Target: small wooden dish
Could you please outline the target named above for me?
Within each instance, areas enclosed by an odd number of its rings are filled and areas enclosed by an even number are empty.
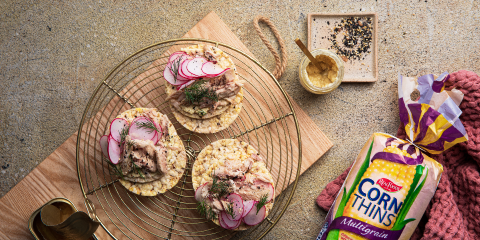
[[[378,75],[378,67],[377,62],[378,50],[377,37],[378,21],[376,13],[371,12],[369,13],[342,13],[338,14],[326,13],[308,13],[308,47],[310,51],[317,49],[325,49],[336,52],[332,47],[332,43],[327,38],[333,33],[332,29],[344,18],[349,17],[371,17],[373,26],[372,33],[372,39],[370,45],[370,53],[366,54],[364,53],[361,60],[351,59],[345,62],[344,63],[344,77],[342,82],[373,82],[377,81]],[[339,39],[337,36],[337,43]]]

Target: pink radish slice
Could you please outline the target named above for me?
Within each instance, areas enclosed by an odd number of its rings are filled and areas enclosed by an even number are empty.
[[[108,140],[108,154],[110,161],[114,164],[118,164],[119,160],[120,162],[121,148],[121,143],[117,142],[114,138],[110,136]]]
[[[265,182],[260,180],[256,180],[254,183],[255,186],[264,189],[268,189],[269,191],[267,197],[267,203],[271,201],[273,199],[274,195],[274,188],[272,184],[268,182]]]
[[[128,133],[131,136],[132,140],[138,139],[141,140],[153,140],[156,135],[156,130],[151,129],[143,127],[141,127],[141,124],[149,124],[153,123],[152,121],[145,117],[138,117],[133,120]]]
[[[171,84],[176,84],[174,83],[178,82],[175,78],[175,77],[172,72],[169,68],[170,67],[168,63],[164,70],[163,75],[164,79]]]
[[[231,229],[230,227],[226,225],[224,221],[223,222],[222,214],[219,214],[218,217],[219,222],[221,227],[225,229]]]
[[[229,214],[228,214],[224,211],[222,211],[220,215],[222,220],[228,228],[226,229],[234,229],[238,227],[240,225],[241,221],[242,220],[233,221],[228,218]]]
[[[201,201],[203,200],[202,193],[203,188],[205,187],[207,183],[202,184],[199,188],[196,189],[195,194],[195,199],[200,202]]]
[[[190,78],[192,78],[192,80],[198,78],[198,76],[193,74],[192,73],[188,71],[187,67],[188,65],[192,60],[188,60],[184,61],[181,65],[181,70],[184,75]]]
[[[273,199],[274,195],[274,189],[273,184],[270,183],[269,186],[270,190],[268,195],[267,198],[267,203],[271,201]]]
[[[233,193],[226,197],[226,200],[231,203],[233,207],[233,211],[234,215],[233,217],[229,214],[227,214],[227,218],[232,221],[237,221],[241,219],[242,218],[244,206],[243,205],[243,201],[240,195]]]
[[[212,62],[207,62],[202,65],[201,71],[207,75],[215,75],[220,74],[226,70],[226,69],[221,68],[219,65]]]
[[[159,139],[158,134],[159,136],[158,132],[155,131],[156,133],[154,137],[154,138],[151,139],[154,145],[156,145]]]
[[[179,57],[187,53],[179,51],[177,52],[175,52],[170,55],[168,62],[173,62],[175,60]]]
[[[185,64],[183,63],[190,60],[186,60],[180,64],[178,71],[179,76],[180,76],[185,79],[190,80],[196,79],[194,78],[196,77],[187,74],[186,72],[185,74],[186,69],[185,71],[182,66]]]
[[[175,72],[174,74],[171,68],[171,63],[168,63],[165,67],[163,74],[164,79],[168,82],[173,85],[180,85],[184,82],[188,81],[188,79],[186,79],[178,75],[178,73],[175,77]]]
[[[225,70],[218,74],[206,74],[205,77],[207,78],[211,78],[215,77],[220,76],[226,73],[230,68],[229,68],[225,69]]]
[[[255,205],[255,201],[253,200],[249,200],[247,201],[243,201],[244,206],[244,210],[242,216],[243,217],[245,217],[254,206]]]
[[[186,78],[180,75],[180,73],[179,73],[181,69],[177,69],[177,72],[173,72],[173,68],[172,70],[171,65],[168,66],[170,71],[175,78],[176,76],[176,80],[178,80],[174,82],[182,81],[185,82],[191,80],[190,78]],[[177,85],[179,85],[178,82]],[[171,64],[170,62],[169,64]]]
[[[184,54],[176,58],[174,62],[170,62],[166,65],[166,69],[167,68],[171,71],[172,75],[176,77],[177,81],[187,81],[192,79],[192,78],[185,75],[183,75],[183,73],[181,70],[181,66],[184,61],[188,60],[188,59],[190,56],[186,54]],[[173,64],[179,65],[174,67],[176,67],[176,69],[173,68],[172,65]]]
[[[188,71],[194,75],[201,77],[205,75],[202,70],[202,67],[204,63],[208,62],[209,61],[202,57],[196,57],[188,63],[187,68]]]
[[[266,213],[266,209],[264,205],[257,213],[256,202],[255,205],[243,219],[243,221],[246,224],[251,226],[256,225],[262,221],[264,220]]]
[[[108,135],[105,135],[101,137],[99,141],[103,155],[108,158]]]
[[[190,80],[181,76],[180,75],[180,74],[173,72],[173,70],[171,66],[171,62],[166,65],[164,70],[163,75],[166,81],[173,85],[180,85],[186,82]]]
[[[195,80],[190,80],[192,81],[189,81],[185,83],[179,87],[177,87],[177,90],[181,90],[187,87],[195,82]]]
[[[118,142],[122,141],[121,140],[121,133],[124,128],[128,128],[128,123],[125,119],[121,118],[117,118],[113,120],[110,125],[110,135]]]

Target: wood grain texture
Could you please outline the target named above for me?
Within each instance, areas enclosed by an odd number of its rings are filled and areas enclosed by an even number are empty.
[[[83,196],[78,182],[75,158],[77,133],[75,133],[22,180],[0,200],[0,225],[0,239],[32,239],[27,224],[30,214],[53,197],[67,197],[80,211],[85,211]],[[199,234],[215,225],[208,221],[201,225],[188,225],[189,222],[199,222],[191,218],[199,217],[194,212],[195,200],[190,196],[194,194],[190,183],[185,181],[184,191],[177,187],[168,195],[151,198],[133,197],[116,183],[92,194],[92,199],[97,207],[97,213],[111,232],[115,235],[122,235],[125,228],[141,228],[162,233],[170,226],[171,221],[148,209],[161,207],[166,212],[174,211],[175,206],[161,205],[174,196],[185,195],[179,208],[177,221],[185,223],[178,225],[174,232],[175,239],[183,239],[183,231],[195,231]],[[266,160],[281,189],[285,189],[294,179],[285,177],[287,174],[279,170],[296,171],[296,166],[290,169],[276,160],[291,161],[289,158],[297,158],[298,150],[296,139],[279,136],[279,129],[285,129],[282,135],[297,136],[292,116],[287,116],[280,121],[239,137],[260,149],[268,149],[261,154]],[[289,112],[285,100],[272,104],[267,97],[263,98],[258,96],[264,94],[277,96],[282,96],[280,91],[269,78],[268,75],[254,76],[251,69],[239,69],[239,74],[255,81],[263,81],[268,87],[262,88],[248,82],[245,87],[246,91],[244,109],[227,134],[235,135],[258,126],[268,120],[280,117],[282,112]],[[138,75],[133,82],[121,89],[120,93],[137,106],[158,107],[174,121],[168,107],[156,91],[165,91],[157,86],[161,83],[157,67],[161,67],[166,61],[161,59],[151,64],[146,72]],[[299,122],[302,139],[302,163],[300,171],[302,173],[316,161],[333,145],[309,117],[295,102],[291,100]],[[98,161],[99,157],[97,138],[106,131],[108,123],[115,116],[98,113],[91,118],[82,129],[82,147],[80,154],[88,157],[84,167],[97,170],[105,167],[103,161]],[[184,37],[193,37],[215,40],[235,47],[253,56],[239,39],[234,35],[215,13],[211,12],[188,32]],[[103,109],[111,113],[124,111],[131,107],[125,104],[118,104],[123,101],[117,96],[112,96]],[[108,174],[100,171],[96,172],[98,182],[89,181],[91,189],[100,183],[112,180]],[[120,217],[126,217],[146,219],[145,221],[129,221],[118,229],[115,225]],[[262,117],[247,115],[260,107],[278,109],[278,111],[265,111]],[[259,141],[257,132],[262,131],[277,137]],[[213,134],[208,136],[192,136],[199,142],[208,138],[218,138],[222,136]],[[108,234],[100,227],[96,234],[101,239],[108,239]],[[176,124],[180,136],[186,136],[190,133]],[[230,235],[224,231],[220,231],[207,237]],[[120,212],[119,203],[129,208]],[[258,66],[251,66],[255,72],[262,72]],[[134,211],[139,205],[144,206],[143,211]],[[176,50],[174,46],[164,54],[168,54]],[[239,59],[247,59],[241,55],[235,55]],[[109,194],[110,198],[101,197],[102,194]],[[200,150],[200,146],[192,146],[193,149]],[[150,229],[156,224],[162,227]],[[83,172],[81,178],[85,178],[87,173]],[[92,130],[92,124],[98,127]],[[110,211],[102,210],[103,206]],[[136,88],[141,84],[141,90]],[[108,221],[109,216],[113,221]],[[289,153],[289,157],[284,154]]]
[[[378,38],[377,34],[378,30],[378,18],[376,12],[362,12],[360,13],[309,13],[307,18],[308,30],[308,49],[311,51],[318,48],[326,48],[331,45],[318,44],[315,46],[313,46],[314,38],[313,31],[313,19],[318,17],[320,19],[329,20],[332,25],[329,25],[333,28],[334,21],[344,17],[373,17],[373,27],[372,40],[371,44],[373,44],[371,64],[368,60],[366,65],[374,65],[370,68],[373,68],[373,77],[360,77],[361,74],[359,68],[365,68],[365,63],[362,64],[360,61],[355,60],[351,60],[345,63],[345,74],[344,78],[342,82],[376,82],[378,78],[378,44],[377,40]],[[327,37],[330,32],[321,32],[325,35],[319,36],[315,36],[318,38],[323,37],[327,38]]]

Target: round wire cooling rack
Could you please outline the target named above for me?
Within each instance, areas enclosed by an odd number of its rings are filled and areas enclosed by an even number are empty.
[[[242,239],[259,239],[266,235],[280,219],[287,208],[294,193],[300,172],[301,160],[301,141],[298,123],[292,104],[286,94],[272,74],[257,61],[239,49],[216,41],[193,38],[167,40],[146,47],[129,56],[108,73],[94,91],[84,111],[78,133],[76,151],[77,171],[80,185],[87,207],[96,209],[96,215],[105,231],[115,239],[225,239],[231,238]],[[242,232],[226,230],[199,215],[196,210],[191,175],[191,168],[198,153],[210,143],[224,138],[235,138],[247,142],[258,150],[275,180],[276,197],[273,209],[262,223]],[[211,44],[221,49],[231,57],[235,64],[240,78],[245,80],[243,108],[237,119],[226,129],[215,134],[200,134],[189,131],[177,122],[170,109],[169,103],[165,101],[166,96],[163,75],[163,71],[170,54],[192,44]],[[171,120],[184,144],[188,157],[186,171],[175,187],[155,197],[143,197],[129,192],[119,183],[112,167],[102,155],[99,141],[100,137],[108,132],[109,124],[119,113],[134,107],[156,108]]]

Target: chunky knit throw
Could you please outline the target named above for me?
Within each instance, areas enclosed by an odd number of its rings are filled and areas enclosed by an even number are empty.
[[[450,74],[450,78],[446,85],[446,89],[456,88],[463,92],[465,96],[460,106],[463,113],[460,118],[468,134],[468,141],[459,144],[440,154],[430,156],[444,166],[444,171],[436,192],[416,230],[411,239],[462,239],[469,240],[480,239],[480,154],[480,77],[473,72],[463,70]],[[329,210],[349,171],[350,167],[333,181],[329,183],[317,198],[317,203],[323,210]],[[397,137],[404,139],[407,138],[402,124],[397,133]]]

